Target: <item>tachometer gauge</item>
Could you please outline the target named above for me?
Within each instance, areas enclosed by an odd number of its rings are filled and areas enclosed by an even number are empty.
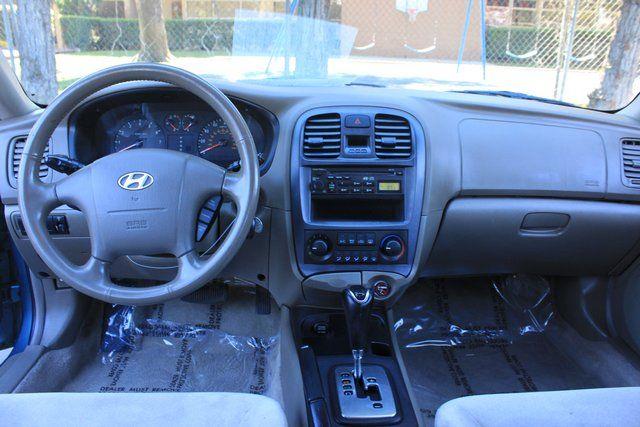
[[[154,122],[144,118],[135,118],[128,120],[121,125],[116,134],[113,144],[113,151],[116,152],[139,148],[166,148],[166,143],[164,135],[159,127]]]
[[[204,126],[200,132],[198,138],[198,152],[201,157],[225,167],[239,159],[237,150],[229,129],[221,117],[211,121]]]
[[[178,132],[182,130],[182,118],[177,114],[171,114],[165,117],[165,127],[168,131],[173,133]]]

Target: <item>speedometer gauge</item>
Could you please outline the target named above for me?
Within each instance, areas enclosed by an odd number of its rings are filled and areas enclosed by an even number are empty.
[[[143,148],[166,148],[166,142],[163,133],[156,123],[145,118],[133,118],[126,121],[121,125],[116,134],[113,144],[113,152],[124,151],[130,149]]]
[[[236,147],[228,127],[220,117],[211,121],[204,126],[200,132],[198,138],[198,152],[201,157],[225,167],[239,159]]]

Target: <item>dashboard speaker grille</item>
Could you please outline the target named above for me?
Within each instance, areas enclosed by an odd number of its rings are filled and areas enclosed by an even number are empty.
[[[622,153],[624,176],[626,179],[626,185],[633,187],[640,188],[640,139],[624,139],[622,142]]]
[[[305,123],[303,141],[303,152],[306,157],[323,158],[334,158],[339,156],[341,147],[341,119],[339,114],[334,113],[323,114],[310,117]]]
[[[14,179],[17,179],[20,163],[24,150],[27,138],[27,136],[18,136],[13,139],[10,143],[11,156],[10,160],[11,164],[10,167],[12,171]],[[47,176],[49,172],[49,168],[41,163],[39,169],[39,177],[43,178]],[[44,153],[45,156],[49,154],[49,144],[47,144]]]
[[[375,151],[378,158],[407,158],[411,156],[412,152],[412,141],[411,126],[407,119],[399,116],[384,114],[377,114],[375,117]]]

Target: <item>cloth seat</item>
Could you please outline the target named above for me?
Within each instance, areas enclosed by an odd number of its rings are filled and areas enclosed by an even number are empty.
[[[0,394],[0,426],[7,426],[113,426],[136,425],[165,426],[287,426],[285,415],[279,403],[273,399],[260,395],[236,393],[163,393],[46,393]]]
[[[539,426],[551,427],[558,426],[640,426],[640,387],[626,387],[624,388],[611,388],[542,392],[514,393],[470,396],[454,399],[441,406],[437,411],[435,419],[435,427],[443,427],[516,426],[520,427]]]

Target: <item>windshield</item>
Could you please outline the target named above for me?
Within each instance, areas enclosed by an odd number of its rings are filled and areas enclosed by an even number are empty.
[[[615,110],[626,106],[640,90],[640,6],[631,0],[46,0],[0,0],[2,23],[0,27],[0,48],[32,100],[45,104],[79,78],[106,67],[134,61],[166,62],[203,75],[230,80],[272,85],[305,86],[359,84],[424,90],[514,92],[602,110]]]

